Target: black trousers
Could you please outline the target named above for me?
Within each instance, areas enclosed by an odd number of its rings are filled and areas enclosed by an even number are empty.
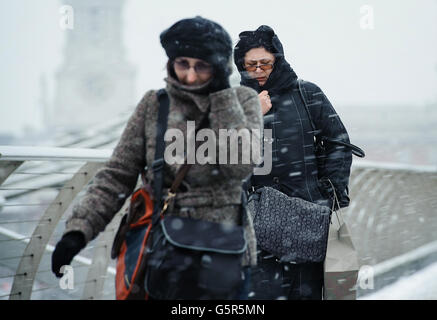
[[[297,300],[322,300],[323,294],[323,286],[324,278],[323,262],[317,263],[291,264],[293,263],[281,263],[272,255],[262,249],[258,256],[257,266],[252,268],[249,298],[251,300],[274,300],[278,299]]]

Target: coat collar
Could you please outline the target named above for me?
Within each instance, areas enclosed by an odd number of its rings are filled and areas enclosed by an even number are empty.
[[[166,88],[169,95],[174,98],[178,100],[183,100],[193,102],[202,113],[204,113],[208,110],[210,102],[209,95],[205,93],[206,89],[209,85],[211,80],[204,84],[197,86],[190,86],[184,85],[169,75],[164,79],[167,84]]]

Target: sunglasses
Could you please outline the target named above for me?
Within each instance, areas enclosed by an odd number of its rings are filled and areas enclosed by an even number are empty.
[[[213,69],[212,65],[202,62],[196,62],[194,66],[193,67],[196,73],[201,74],[207,74],[211,73]],[[187,71],[191,68],[190,64],[187,60],[183,59],[178,59],[174,61],[174,68],[180,71]]]
[[[261,64],[259,65],[245,65],[244,67],[247,71],[252,72],[254,72],[259,68],[264,71],[270,70],[273,69],[273,64]]]

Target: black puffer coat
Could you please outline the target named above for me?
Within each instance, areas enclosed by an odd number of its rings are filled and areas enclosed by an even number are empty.
[[[276,58],[273,70],[264,86],[260,87],[257,81],[249,77],[243,68],[243,59],[246,52],[252,48],[236,47],[234,55],[235,61],[242,77],[241,85],[249,86],[259,92],[267,90],[271,98],[272,108],[264,116],[264,129],[272,129],[272,170],[270,174],[262,176],[252,176],[252,186],[270,186],[274,187],[290,196],[296,196],[315,203],[332,207],[332,197],[327,184],[320,182],[320,178],[325,177],[329,178],[334,185],[341,207],[349,205],[348,186],[352,156],[351,150],[337,145],[326,145],[326,158],[324,168],[318,168],[315,153],[314,136],[326,136],[349,143],[348,133],[336,112],[326,96],[318,86],[313,83],[302,81],[302,96],[299,91],[298,79],[296,74],[285,59],[282,45],[276,35],[272,41]],[[303,99],[305,99],[316,130],[313,130]]]

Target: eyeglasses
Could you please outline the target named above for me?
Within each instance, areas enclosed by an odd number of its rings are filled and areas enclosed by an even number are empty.
[[[212,72],[213,68],[211,65],[203,62],[196,62],[194,66],[193,67],[196,73],[201,74],[208,74]],[[175,60],[174,63],[174,67],[180,71],[187,71],[191,68],[190,63],[186,60],[182,59],[180,60]]]
[[[259,68],[264,71],[270,70],[273,69],[273,64],[261,64],[259,65],[246,65],[244,66],[246,70],[250,72],[254,72]]]

